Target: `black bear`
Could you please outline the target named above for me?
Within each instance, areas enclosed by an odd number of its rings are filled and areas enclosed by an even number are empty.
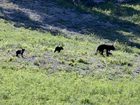
[[[26,49],[20,49],[22,50],[18,50],[16,51],[16,55],[18,58],[20,54],[24,59],[23,54],[25,50]]]
[[[59,52],[62,50],[63,50],[65,49],[61,46],[57,46],[54,51],[55,54],[56,51]]]
[[[104,52],[105,49],[106,51],[106,55],[108,56],[113,54],[109,51],[111,50],[115,50],[115,49],[114,45],[113,45],[102,44],[98,46],[95,54],[97,54],[99,52],[102,56]]]

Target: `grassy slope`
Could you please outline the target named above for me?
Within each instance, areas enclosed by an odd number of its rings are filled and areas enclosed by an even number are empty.
[[[139,105],[140,92],[139,77],[135,79],[131,78],[132,71],[135,70],[138,65],[136,61],[137,57],[140,53],[139,49],[132,47],[119,43],[117,43],[117,51],[113,52],[113,56],[107,58],[99,55],[95,57],[94,52],[97,46],[100,42],[106,40],[101,40],[94,37],[76,36],[69,38],[65,38],[62,36],[52,36],[48,33],[43,33],[39,31],[35,31],[23,28],[16,28],[10,23],[4,20],[0,20],[0,80],[0,105],[11,105],[11,103],[14,105],[44,105],[42,104],[61,105],[83,105],[87,104],[90,105]],[[15,57],[15,50],[21,48],[26,48],[25,59]],[[59,55],[58,53],[54,54],[53,51],[55,46],[60,43],[65,45],[64,50]],[[133,17],[126,16],[122,18],[138,24],[139,24],[138,17],[135,16]],[[112,9],[106,10],[93,8],[93,10],[97,10],[106,14],[110,15]],[[132,6],[134,9],[139,10],[139,6],[127,5],[125,6]],[[124,31],[124,35],[132,34],[134,33],[125,33]],[[134,40],[138,43],[139,37]],[[64,71],[75,71],[73,72],[66,72]],[[46,60],[50,58],[50,61]],[[55,72],[60,71],[62,72]]]
[[[99,74],[109,74],[106,76],[111,76],[115,74],[117,75],[115,76],[129,76],[134,69],[134,67],[137,65],[134,63],[139,53],[139,49],[133,48],[117,43],[117,51],[113,52],[114,56],[107,57],[103,57],[99,55],[97,56],[94,55],[97,46],[100,40],[92,38],[92,42],[88,41],[88,38],[83,36],[75,36],[70,39],[62,37],[63,36],[52,36],[48,33],[44,33],[37,31],[28,30],[23,28],[16,28],[9,23],[5,23],[2,19],[1,21],[1,31],[0,35],[1,41],[1,62],[3,62],[1,65],[2,68],[11,68],[15,69],[19,68],[46,69],[50,71],[50,72],[59,70],[74,71],[78,72],[81,74],[88,74],[93,75],[97,72],[99,72]],[[16,50],[20,48],[25,48],[26,50],[25,55],[25,59],[15,57],[15,50]],[[57,54],[59,53],[53,53],[55,46],[59,44],[63,44],[65,50],[61,52],[63,53]]]
[[[61,60],[66,63],[69,62],[69,59],[78,59],[78,57],[83,57],[80,59],[85,59],[89,56],[90,57],[96,57],[93,52],[96,47],[96,43],[86,42],[88,41],[81,42],[80,40],[68,39],[61,36],[52,36],[47,33],[42,33],[37,31],[33,31],[22,28],[16,28],[9,23],[5,23],[5,20],[0,20],[1,24],[0,28],[1,30],[0,37],[1,41],[0,42],[1,47],[0,53],[1,51],[0,60],[1,64],[0,69],[0,85],[1,83],[0,92],[0,104],[2,105],[6,104],[7,105],[13,103],[13,105],[20,104],[20,105],[39,104],[45,104],[47,103],[52,105],[57,104],[74,104],[78,105],[85,104],[91,104],[97,105],[104,104],[109,105],[116,104],[133,105],[131,104],[139,105],[139,90],[140,86],[139,83],[139,79],[135,80],[132,80],[124,78],[118,81],[116,80],[110,81],[104,77],[114,78],[116,73],[120,69],[114,69],[110,66],[111,67],[102,68],[106,70],[98,73],[96,72],[92,73],[96,76],[85,76],[83,77],[77,74],[73,73],[67,73],[63,72],[51,74],[47,71],[51,71],[53,69],[44,66],[40,66],[33,62],[28,61],[27,59],[34,55],[38,57],[36,60],[41,59],[45,60],[43,56],[44,52],[49,52],[57,59]],[[134,59],[138,49],[132,49],[133,52],[129,53],[122,51],[116,51],[113,57],[105,58],[98,56],[101,61],[107,62],[107,65],[114,65],[112,64],[123,65],[121,72],[123,76],[127,75],[128,76],[130,75],[129,68],[134,68],[126,65],[129,63],[129,60]],[[24,59],[20,58],[16,58],[14,54],[15,54],[14,50],[19,48],[23,47],[27,49],[26,54],[26,58]],[[53,47],[59,42],[63,42],[65,45],[65,49],[62,53],[58,54],[53,54]],[[85,49],[90,49],[85,53],[84,55]],[[65,55],[65,60],[60,58],[64,58]],[[101,77],[103,79],[97,79]],[[117,47],[122,46],[121,44]],[[101,74],[98,76],[96,75]],[[60,69],[63,70],[63,68]]]

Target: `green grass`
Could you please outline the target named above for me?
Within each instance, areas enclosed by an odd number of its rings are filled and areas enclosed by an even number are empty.
[[[119,71],[125,75],[130,75],[132,71],[133,71],[136,64],[134,63],[139,53],[139,49],[130,47],[117,42],[116,46],[117,50],[113,52],[113,56],[107,57],[103,57],[98,54],[96,57],[94,53],[97,47],[102,41],[103,44],[104,40],[99,39],[95,37],[85,36],[73,36],[70,38],[66,38],[62,36],[58,35],[59,36],[52,36],[50,33],[35,31],[23,28],[17,28],[12,25],[9,23],[5,23],[5,21],[1,19],[1,26],[0,39],[1,39],[0,43],[1,53],[0,57],[1,57],[0,61],[2,62],[1,67],[6,68],[11,68],[16,69],[17,67],[20,68],[33,68],[43,69],[50,72],[57,71],[75,71],[79,73],[80,74],[87,75],[85,74],[93,75],[100,70],[99,74],[103,74],[110,73],[110,69],[114,73]],[[15,55],[15,51],[18,49],[22,49],[20,48],[25,48],[26,50],[25,55],[25,59],[19,58],[18,59]],[[59,44],[64,46],[64,50],[60,53],[53,53],[55,47]],[[118,69],[113,70],[115,69],[114,68],[118,67]]]
[[[113,52],[113,56],[107,57],[103,57],[100,55],[94,55],[95,51],[98,45],[105,42],[110,43],[114,42],[98,37],[97,32],[90,35],[76,36],[72,36],[68,38],[60,35],[54,36],[47,32],[41,32],[40,30],[36,30],[26,29],[23,27],[20,28],[14,27],[13,23],[2,19],[0,19],[0,105],[56,105],[140,105],[139,97],[140,99],[140,84],[139,86],[140,77],[132,77],[133,72],[139,65],[139,57],[140,51],[138,48],[130,46],[120,41],[117,42],[115,46],[117,50]],[[116,8],[113,4],[110,3],[99,6],[96,6],[92,8],[82,7],[82,9],[79,7],[82,11],[88,11],[100,17],[99,20],[105,21],[109,18],[114,25],[116,20],[116,18],[122,20],[128,21],[135,24],[139,25],[139,14],[137,14],[140,9],[139,5],[122,4]],[[133,40],[133,42],[140,44],[139,32],[137,28],[134,29],[134,33],[127,31],[121,27],[121,23],[117,23],[120,27],[116,31],[100,29],[102,33],[107,32],[109,37],[116,32],[120,33],[129,38]],[[17,58],[15,55],[15,50],[25,48],[25,58]],[[54,48],[59,44],[64,46],[64,50],[60,53],[54,53]],[[117,38],[123,39],[123,36],[117,36]],[[121,8],[124,11],[116,11]],[[109,4],[111,8],[106,8]]]
[[[48,33],[44,33],[23,28],[16,28],[10,23],[4,20],[0,20],[0,40],[0,63],[1,61],[0,70],[0,105],[11,105],[11,103],[14,105],[47,105],[45,104],[54,105],[105,105],[139,105],[139,97],[140,99],[139,91],[140,87],[139,82],[139,78],[135,79],[132,79],[131,75],[134,68],[136,66],[134,61],[139,53],[139,49],[130,47],[117,42],[117,51],[115,51],[111,57],[103,57],[99,55],[95,56],[94,54],[96,48],[99,43],[100,39],[92,38],[97,40],[91,41],[91,37],[75,36],[70,38],[66,38],[62,36],[53,36]],[[26,50],[24,59],[15,57],[15,50],[19,49],[24,47]],[[60,53],[53,53],[55,46],[59,44],[64,44],[64,50]],[[56,63],[55,59],[61,64],[56,68],[52,68],[53,63]],[[53,60],[51,62],[41,63],[46,61],[50,56]],[[46,53],[49,57],[44,57]],[[33,57],[34,55],[35,59]]]
[[[63,72],[55,73],[51,75],[45,74],[39,71],[33,70],[22,69],[20,70],[0,69],[0,104],[3,105],[47,105],[45,104],[52,105],[113,105],[139,105],[140,101],[139,102],[140,94],[140,85],[139,78],[136,80],[127,79],[123,79],[118,81],[112,81],[104,79],[95,79],[97,78],[87,76],[83,77],[82,76],[72,72],[70,73]]]

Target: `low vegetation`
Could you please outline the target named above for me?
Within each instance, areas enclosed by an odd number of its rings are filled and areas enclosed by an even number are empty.
[[[0,90],[0,104],[3,105],[12,105],[10,104],[17,105],[47,105],[45,104],[52,105],[104,105],[139,105],[140,101],[139,100],[140,94],[140,90],[139,92],[140,86],[139,79],[135,80],[127,79],[123,79],[119,81],[112,81],[104,79],[99,79],[92,77],[87,76],[83,77],[80,75],[75,74],[77,73],[69,73],[63,72],[55,73],[51,75],[49,75],[40,71],[27,69],[12,70],[10,69],[1,69],[0,72],[0,85],[1,83]]]
[[[89,36],[89,38],[84,36],[73,36],[70,38],[66,38],[62,36],[58,35],[59,36],[52,36],[50,33],[35,31],[23,28],[17,28],[3,20],[1,20],[1,31],[0,36],[1,42],[0,40],[1,56],[1,62],[2,62],[1,66],[2,68],[17,69],[22,68],[41,69],[45,69],[46,72],[50,72],[51,73],[55,71],[75,71],[83,75],[94,75],[94,73],[98,72],[103,75],[108,76],[112,75],[113,74],[117,74],[114,76],[129,76],[133,73],[134,67],[138,65],[134,63],[139,53],[139,49],[126,46],[118,42],[117,42],[116,46],[117,50],[113,52],[113,56],[107,57],[102,57],[99,53],[96,57],[95,52],[97,47],[100,43],[104,41],[99,39],[95,40],[95,38]],[[20,57],[20,58],[16,57],[16,50],[21,49],[24,48],[25,50],[24,56],[25,58]],[[64,50],[63,50],[59,53],[54,53],[54,50],[57,45],[62,45],[64,46]],[[91,40],[91,37],[93,41],[88,41]],[[106,75],[107,72],[108,75]]]
[[[139,103],[139,78],[135,79],[132,78],[132,72],[135,66],[135,59],[139,53],[139,50],[136,48],[126,47],[118,42],[117,45],[117,51],[113,52],[113,56],[107,57],[103,57],[100,55],[95,56],[94,53],[97,46],[100,40],[89,41],[87,37],[81,36],[82,37],[75,36],[68,39],[62,36],[52,36],[51,34],[23,28],[17,28],[12,25],[8,22],[4,20],[0,20],[1,25],[0,26],[0,44],[0,60],[1,64],[0,69],[0,85],[1,83],[0,92],[0,104],[4,104],[9,105],[12,103],[14,105],[18,104],[22,105],[35,104],[50,104],[52,105],[57,104],[72,105],[70,104],[83,105],[87,104],[92,105],[99,105],[103,104],[108,105],[117,104],[131,105],[133,104],[138,105]],[[24,58],[20,58],[16,57],[15,53],[16,49],[26,48]],[[55,53],[53,52],[56,45],[64,43],[64,50],[60,53]]]
[[[83,7],[85,6],[77,7],[82,12],[88,12],[92,13],[98,17],[99,22],[104,22],[108,19],[112,22],[106,25],[118,26],[116,30],[115,28],[105,29],[100,27],[100,34],[103,35],[102,37],[98,36],[96,32],[89,35],[81,35],[64,36],[60,34],[54,36],[49,32],[38,29],[33,30],[32,28],[18,27],[14,26],[14,22],[2,19],[0,19],[0,105],[58,105],[140,105],[139,97],[140,98],[140,82],[139,72],[140,53],[139,46],[140,42],[138,26],[140,25],[140,22],[138,13],[140,10],[140,6],[133,4],[122,4],[117,7],[111,3],[100,5],[91,8]],[[95,53],[97,46],[103,43],[114,43],[114,36],[116,40],[116,51],[111,52],[113,55],[108,57],[104,57],[99,54],[95,56]],[[25,49],[24,58],[20,57],[16,57],[16,51],[23,48]],[[65,48],[59,54],[58,52],[54,53],[54,50],[57,45],[61,45]],[[106,8],[106,5],[110,5],[111,8]],[[108,39],[103,36],[108,34]],[[133,16],[130,16],[130,11],[132,12]],[[124,13],[123,13],[120,9],[124,9]],[[130,43],[130,38],[133,43]],[[120,23],[122,22],[124,23],[124,20],[126,24]],[[120,11],[116,11],[119,9]],[[132,27],[128,26],[132,25]]]

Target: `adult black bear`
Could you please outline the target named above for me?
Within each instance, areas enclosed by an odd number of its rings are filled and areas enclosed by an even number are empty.
[[[106,51],[106,55],[108,56],[113,54],[109,51],[111,50],[115,50],[115,49],[114,45],[113,45],[102,44],[98,46],[95,54],[97,54],[99,52],[102,56],[104,52],[105,49]]]

